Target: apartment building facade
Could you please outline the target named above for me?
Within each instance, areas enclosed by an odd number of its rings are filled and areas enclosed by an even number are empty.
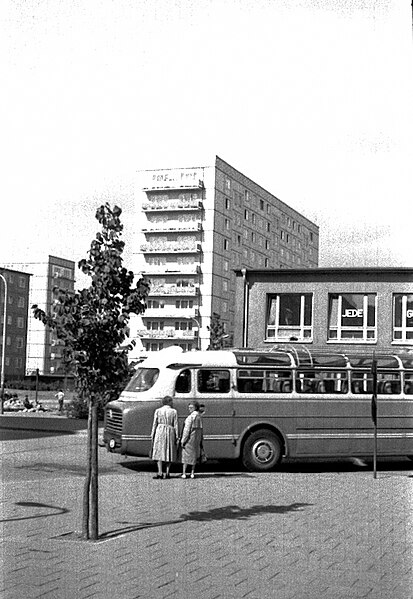
[[[214,163],[210,166],[142,171],[138,173],[136,200],[136,235],[134,261],[134,269],[150,280],[151,290],[145,314],[134,321],[132,332],[137,341],[137,350],[154,351],[173,345],[180,345],[186,350],[208,348],[210,340],[209,326],[214,313],[218,314],[227,334],[228,345],[232,345],[235,331],[238,325],[235,309],[236,282],[234,270],[242,268],[261,268],[265,269],[301,267],[314,267],[318,265],[319,230],[316,225],[220,158],[216,156]]]
[[[30,310],[29,317],[26,374],[33,375],[38,369],[40,375],[62,375],[66,374],[63,362],[63,343],[57,339],[55,332],[35,318]],[[49,255],[47,262],[38,263],[26,266],[33,271],[32,283],[30,291],[30,305],[36,304],[47,313],[53,310],[53,291],[55,287],[68,290],[74,292],[75,276],[75,262],[59,257]]]
[[[4,378],[6,382],[14,378],[19,379],[24,377],[26,360],[28,327],[29,292],[30,274],[9,268],[0,266],[0,354],[4,360]],[[3,349],[3,337],[6,341]],[[0,372],[3,365],[0,360]]]

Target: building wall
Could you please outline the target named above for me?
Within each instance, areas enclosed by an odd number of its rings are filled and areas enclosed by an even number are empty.
[[[0,268],[0,272],[7,281],[6,325],[4,325],[4,312],[5,290],[4,282],[0,278],[0,354],[3,355],[3,327],[6,326],[5,332],[6,336],[5,353],[5,368],[4,372],[5,380],[15,377],[19,378],[24,376],[26,359],[28,318],[30,274],[10,269]],[[1,370],[1,360],[0,362],[0,372]]]
[[[334,351],[351,351],[355,349],[385,351],[396,348],[401,350],[413,348],[413,269],[390,269],[361,268],[352,269],[275,270],[271,272],[255,271],[237,272],[237,293],[236,316],[243,324],[238,331],[235,340],[235,346],[262,347],[270,347],[291,342],[291,338],[269,338],[268,332],[271,315],[269,309],[271,298],[283,295],[286,300],[285,294],[306,294],[312,298],[312,337],[308,339],[301,339],[297,342],[308,347],[327,348]],[[375,337],[360,339],[331,339],[333,316],[329,324],[329,303],[333,295],[344,297],[338,317],[343,326],[342,335],[370,335]],[[401,300],[405,296],[405,307],[404,326],[412,330],[405,339],[394,339],[395,306],[396,296]],[[362,314],[355,309],[361,310],[363,296],[370,297],[370,318],[375,312],[376,320],[375,326],[367,326],[367,303]],[[347,302],[348,297],[354,301],[354,309]],[[361,331],[361,325],[356,323],[365,323],[365,332]],[[411,306],[411,317],[407,319],[408,310]],[[278,300],[274,299],[273,307],[277,305]],[[346,331],[344,324],[353,331]],[[246,287],[244,281],[249,282]]]

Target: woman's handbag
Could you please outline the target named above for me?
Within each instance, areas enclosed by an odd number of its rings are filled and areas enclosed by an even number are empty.
[[[201,449],[199,461],[202,464],[206,463],[208,458],[203,447],[201,447]]]

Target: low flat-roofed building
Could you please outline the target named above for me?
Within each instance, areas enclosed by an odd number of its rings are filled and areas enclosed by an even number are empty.
[[[413,268],[390,267],[386,268],[370,267],[349,268],[324,268],[257,270],[236,269],[236,290],[235,319],[239,324],[234,333],[234,347],[267,348],[291,344],[337,352],[372,351],[380,352],[413,350]]]

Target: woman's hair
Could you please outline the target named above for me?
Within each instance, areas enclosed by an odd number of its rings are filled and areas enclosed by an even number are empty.
[[[162,398],[162,405],[170,405],[172,403],[173,399],[171,396],[166,396]]]
[[[193,405],[196,411],[199,411],[200,409],[200,403],[199,405],[198,401],[191,401],[189,405]]]

